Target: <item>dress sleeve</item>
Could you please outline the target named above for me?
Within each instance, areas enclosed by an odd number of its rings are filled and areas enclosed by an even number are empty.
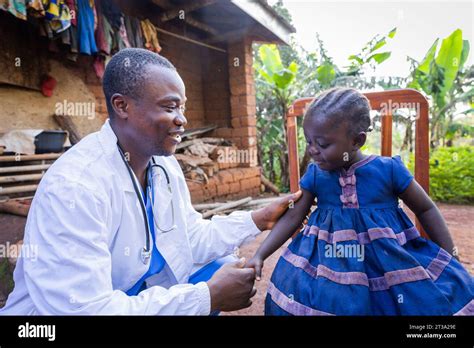
[[[308,166],[306,171],[300,181],[300,187],[303,189],[316,195],[316,176],[317,168],[315,164],[311,162]]]
[[[400,156],[393,156],[392,159],[392,173],[393,187],[394,193],[398,195],[402,193],[406,190],[413,179],[413,176],[406,167],[401,160]]]

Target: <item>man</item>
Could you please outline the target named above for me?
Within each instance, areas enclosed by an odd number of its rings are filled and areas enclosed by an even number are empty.
[[[253,269],[244,268],[244,260],[224,265],[213,275],[193,272],[198,268],[209,264],[216,268],[212,261],[232,253],[234,249],[272,226],[287,207],[287,199],[254,212],[235,212],[226,217],[216,216],[209,222],[193,209],[183,174],[173,154],[186,124],[183,110],[186,100],[184,83],[170,62],[157,54],[141,49],[124,49],[116,54],[107,65],[103,82],[109,118],[100,131],[87,136],[54,163],[41,181],[31,206],[25,231],[24,245],[36,246],[39,254],[32,258],[20,257],[14,273],[15,286],[1,314],[148,314],[208,315],[215,311],[230,311],[251,306],[250,298],[255,294]]]

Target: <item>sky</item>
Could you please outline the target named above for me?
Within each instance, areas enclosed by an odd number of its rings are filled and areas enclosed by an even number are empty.
[[[397,27],[397,34],[380,52],[387,50],[392,51],[391,57],[380,65],[375,72],[368,74],[379,76],[396,76],[407,77],[410,65],[406,58],[408,56],[420,61],[437,37],[445,38],[458,28],[463,31],[463,38],[469,40],[471,44],[471,53],[468,59],[468,64],[474,64],[474,0],[443,1],[405,0],[393,2],[369,0],[365,1],[319,0],[282,0],[292,16],[294,25],[297,31],[295,35],[296,40],[307,50],[312,51],[316,48],[315,34],[318,33],[325,44],[328,53],[339,67],[347,66],[347,56],[359,53],[364,45],[377,34],[387,34],[392,28]],[[270,5],[277,1],[269,0]]]

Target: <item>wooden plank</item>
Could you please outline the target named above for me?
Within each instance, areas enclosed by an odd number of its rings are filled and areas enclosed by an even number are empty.
[[[38,186],[39,185],[23,185],[25,186],[6,187],[8,188],[0,187],[0,195],[4,195],[8,194],[17,193],[31,192],[36,190]]]
[[[23,155],[17,155],[19,156],[14,155],[6,156],[0,156],[0,162],[19,162],[26,161],[47,160],[54,160],[58,158],[63,154],[61,153],[49,153],[47,154]]]
[[[26,175],[22,175],[4,176],[0,176],[0,184],[9,183],[13,183],[26,181],[30,181],[39,180],[42,178],[43,174],[30,174]]]
[[[50,164],[43,164],[39,165],[32,165],[18,166],[4,167],[0,168],[0,174],[11,173],[19,172],[40,171],[46,170],[52,165]]]
[[[251,197],[247,197],[245,198],[237,201],[231,202],[224,204],[221,206],[206,212],[202,214],[202,217],[205,218],[211,217],[213,215],[219,212],[240,206],[245,204],[251,201],[252,199]]]
[[[194,18],[191,14],[186,14],[188,15],[185,15],[184,21],[188,24],[196,28],[205,32],[213,35],[217,35],[217,30],[206,24]],[[169,11],[176,10],[178,11],[181,10],[168,0],[152,0],[152,2],[156,5],[157,5],[166,11],[167,10]]]
[[[299,180],[300,174],[298,154],[297,131],[297,126],[296,117],[291,116],[287,118],[287,138],[288,146],[290,177],[290,191],[294,193],[299,190]]]
[[[391,113],[389,113],[381,115],[381,155],[383,156],[390,157],[392,154],[392,130],[393,118]]]
[[[169,10],[164,13],[159,17],[162,22],[166,22],[173,19],[177,17],[183,12],[185,17],[191,12],[201,8],[209,6],[217,2],[217,0],[203,0],[199,1],[195,0],[190,4],[186,6],[181,6],[181,8],[180,8]]]

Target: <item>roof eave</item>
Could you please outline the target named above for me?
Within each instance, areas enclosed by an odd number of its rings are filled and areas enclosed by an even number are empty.
[[[239,8],[273,34],[282,43],[289,45],[290,43],[290,35],[296,31],[291,25],[269,8],[269,6],[264,4],[258,0],[231,0],[232,3]]]

